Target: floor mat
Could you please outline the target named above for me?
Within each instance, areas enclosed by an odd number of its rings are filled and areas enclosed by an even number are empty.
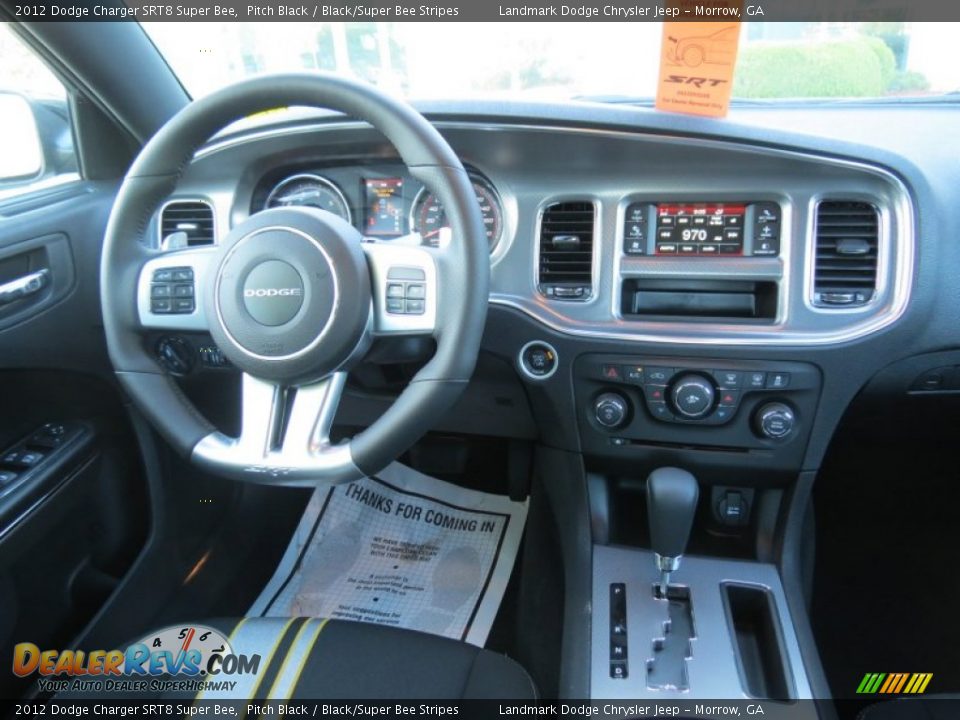
[[[489,634],[516,558],[526,518],[527,504],[513,501],[506,497],[460,488],[395,463],[376,476],[315,493],[273,578],[247,614],[251,616],[300,616],[323,617],[390,625],[444,636],[483,646]]]

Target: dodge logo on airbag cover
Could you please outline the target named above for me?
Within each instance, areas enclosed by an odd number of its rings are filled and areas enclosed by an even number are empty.
[[[244,304],[251,317],[262,325],[273,326],[283,325],[293,319],[302,307],[304,290],[303,281],[299,273],[288,263],[278,260],[268,260],[254,267],[248,275],[244,283],[243,292]]]

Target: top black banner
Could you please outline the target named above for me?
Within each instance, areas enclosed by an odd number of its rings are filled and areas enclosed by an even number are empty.
[[[742,0],[615,0],[571,0],[567,2],[549,2],[542,0],[309,0],[303,3],[296,0],[195,0],[167,3],[156,0],[104,0],[100,2],[93,0],[0,0],[11,19],[31,22],[96,21],[199,21],[236,22],[259,21],[283,22],[422,21],[455,22],[491,21],[508,22],[562,22],[731,21],[832,21],[937,22],[960,21],[960,3],[955,0]]]

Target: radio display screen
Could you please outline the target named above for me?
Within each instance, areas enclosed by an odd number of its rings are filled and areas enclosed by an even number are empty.
[[[716,203],[669,203],[656,205],[655,251],[657,255],[695,255],[699,256],[742,255],[744,247],[744,228],[746,204]]]
[[[403,178],[365,178],[363,182],[365,214],[363,231],[365,235],[381,237],[396,237],[404,234],[404,220],[406,215],[403,194]]]

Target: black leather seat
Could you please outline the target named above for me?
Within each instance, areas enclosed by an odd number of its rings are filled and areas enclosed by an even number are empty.
[[[461,642],[413,631],[365,623],[302,618],[247,618],[242,620],[217,620],[204,624],[219,631],[228,639],[234,654],[261,655],[260,667],[256,675],[236,676],[217,675],[217,679],[237,681],[237,685],[226,691],[204,691],[200,697],[207,699],[281,700],[290,699],[466,699],[535,699],[535,686],[523,668],[508,657]]]
[[[960,714],[960,695],[952,694],[936,694],[914,697],[906,697],[875,704],[868,707],[859,714],[857,720],[955,720]]]

